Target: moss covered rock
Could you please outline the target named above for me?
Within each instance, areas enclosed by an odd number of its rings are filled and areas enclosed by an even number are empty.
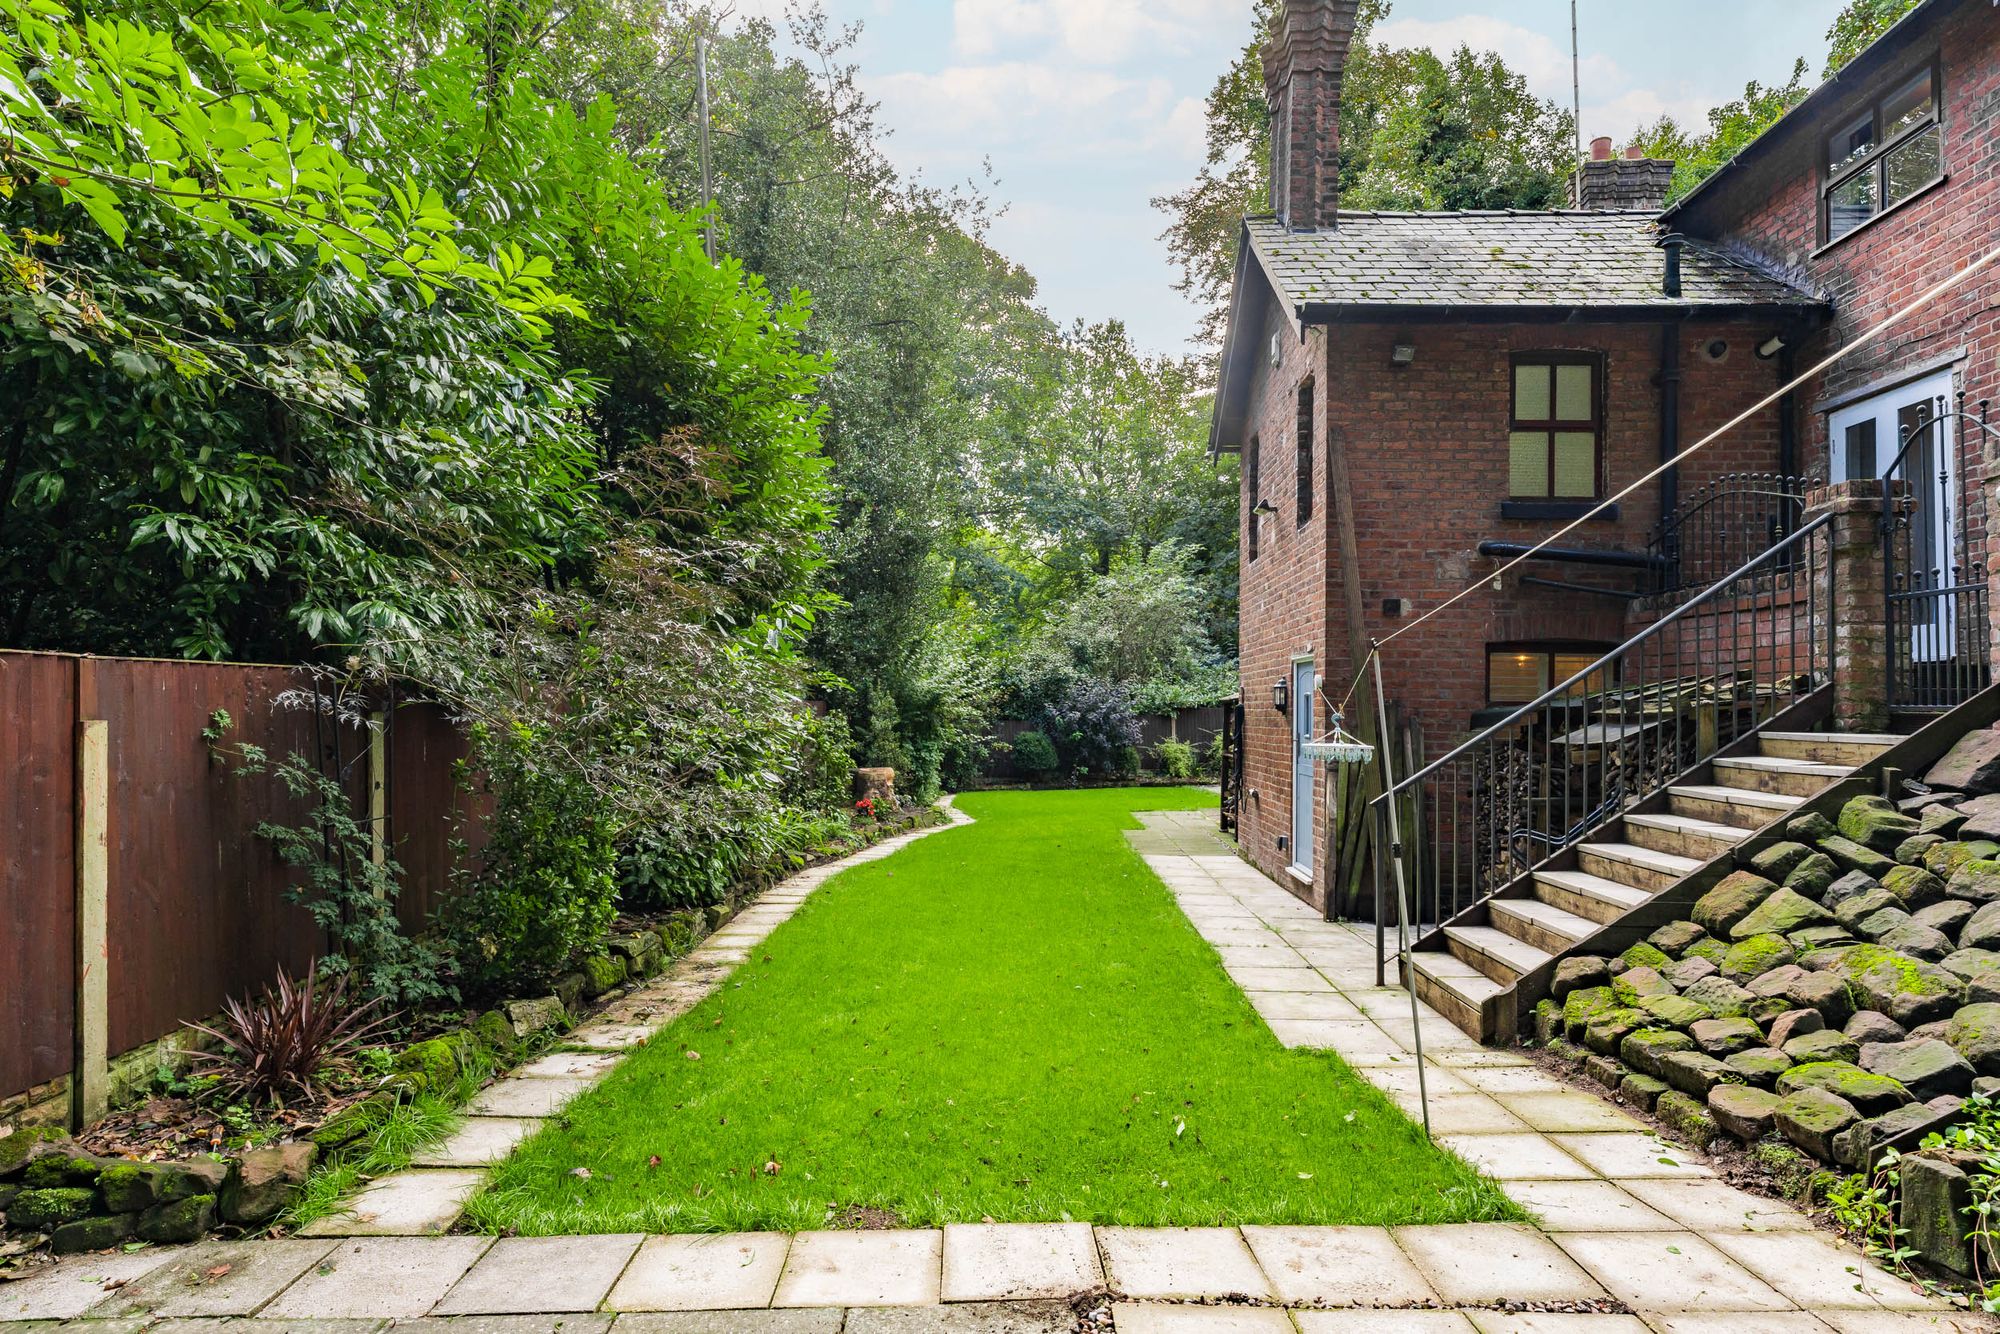
[[[1642,1073],[1657,1078],[1664,1078],[1662,1061],[1669,1053],[1693,1051],[1694,1041],[1685,1034],[1676,1030],[1663,1028],[1644,1028],[1630,1033],[1622,1040],[1619,1053],[1625,1064]]]
[[[1807,812],[1790,819],[1785,826],[1786,834],[1795,841],[1816,845],[1824,839],[1838,835],[1837,827],[1823,815],[1816,812]]]
[[[1579,1041],[1587,1051],[1601,1055],[1616,1054],[1624,1037],[1631,1032],[1653,1021],[1645,1012],[1636,1009],[1614,1008],[1593,1015],[1580,1034],[1572,1040]]]
[[[1883,797],[1863,794],[1852,799],[1843,806],[1836,824],[1841,835],[1880,853],[1888,854],[1906,838],[1919,832],[1919,821],[1899,811]]]
[[[581,968],[586,980],[585,993],[587,997],[594,998],[603,994],[625,981],[627,976],[627,962],[621,957],[606,953],[590,956],[583,961]]]
[[[1859,1111],[1837,1095],[1819,1087],[1804,1087],[1783,1095],[1774,1109],[1774,1124],[1784,1138],[1814,1157],[1826,1162],[1834,1161],[1833,1140],[1838,1134],[1861,1119]]]
[[[1650,1112],[1661,1095],[1669,1091],[1668,1086],[1656,1077],[1636,1072],[1630,1072],[1625,1075],[1618,1085],[1618,1096],[1628,1104]]]
[[[1820,1089],[1845,1100],[1865,1114],[1873,1115],[1888,1111],[1912,1101],[1910,1093],[1893,1079],[1870,1073],[1847,1061],[1825,1060],[1795,1065],[1778,1077],[1777,1090],[1783,1095],[1806,1089]]]
[[[95,1191],[86,1187],[49,1187],[23,1189],[13,1199],[8,1210],[9,1227],[38,1231],[47,1231],[88,1216],[92,1211],[95,1201]]]
[[[1783,1052],[1771,1047],[1753,1047],[1723,1058],[1725,1064],[1747,1084],[1766,1089],[1774,1087],[1777,1077],[1794,1064]]]
[[[77,1154],[50,1154],[38,1157],[28,1164],[21,1176],[22,1185],[33,1190],[69,1186],[91,1186],[95,1184],[105,1164],[87,1155]]]
[[[1689,916],[1710,935],[1722,939],[1731,938],[1734,927],[1779,888],[1772,882],[1749,871],[1736,871],[1725,877],[1699,899]]]
[[[1696,1148],[1705,1150],[1719,1137],[1720,1131],[1715,1121],[1708,1111],[1704,1099],[1675,1089],[1670,1089],[1658,1096],[1653,1112],[1676,1136]]]
[[[1782,1053],[1794,1064],[1835,1061],[1852,1063],[1858,1060],[1860,1046],[1840,1031],[1822,1028],[1788,1037],[1781,1045]]]
[[[1798,863],[1784,879],[1783,886],[1817,900],[1823,898],[1840,873],[1837,864],[1823,853],[1815,851]]]
[[[1720,1128],[1746,1143],[1760,1138],[1774,1131],[1776,1109],[1781,1098],[1763,1088],[1732,1084],[1721,1084],[1711,1089],[1708,1098],[1708,1111]]]
[[[50,1152],[56,1152],[67,1146],[68,1138],[66,1131],[53,1126],[28,1126],[0,1138],[0,1181],[16,1176],[26,1167],[31,1159]]]
[[[1746,863],[1748,869],[1768,880],[1782,884],[1795,869],[1814,853],[1809,845],[1794,841],[1782,841],[1763,848],[1751,854]]]
[[[1983,904],[2000,901],[2000,861],[1975,857],[1964,862],[1953,871],[1947,881],[1946,893],[1951,897],[1976,904]]]
[[[83,1218],[57,1227],[50,1236],[50,1249],[56,1256],[108,1249],[120,1244],[134,1234],[137,1215],[128,1213]]]
[[[1749,936],[1732,944],[1721,965],[1721,971],[1725,978],[1741,984],[1765,973],[1793,962],[1797,957],[1795,951],[1781,935],[1766,933]]]
[[[1661,973],[1649,966],[1634,966],[1612,979],[1611,990],[1620,1005],[1635,1006],[1644,998],[1675,995],[1674,988]]]
[[[1647,942],[1639,942],[1626,949],[1620,956],[1630,968],[1647,967],[1657,971],[1668,966],[1673,960],[1669,955],[1659,948]]]
[[[1696,958],[1707,959],[1719,967],[1727,952],[1727,943],[1705,935],[1683,951],[1683,959]]]
[[[1967,1005],[1954,1012],[1946,1029],[1945,1040],[1983,1075],[2000,1076],[2000,1003],[1986,1002]]]
[[[134,1230],[144,1240],[162,1243],[190,1242],[199,1239],[214,1225],[216,1197],[210,1195],[198,1195],[152,1207],[139,1215]]]
[[[1690,1034],[1700,1049],[1712,1056],[1724,1057],[1763,1043],[1764,1035],[1757,1025],[1746,1018],[1730,1017],[1697,1020],[1689,1027]]]
[[[1919,865],[1898,865],[1881,878],[1881,886],[1896,898],[1905,909],[1915,911],[1946,899],[1945,883]]]
[[[1958,1006],[1965,986],[1958,978],[1937,965],[1873,945],[1858,945],[1842,950],[1835,971],[1873,1009],[1880,1011],[1907,1027],[1950,1016]]]
[[[1898,862],[1907,866],[1921,867],[1923,855],[1931,848],[1946,841],[1942,835],[1931,833],[1917,833],[1899,843],[1892,854]]]
[[[1678,920],[1667,924],[1654,931],[1648,938],[1648,943],[1669,956],[1679,958],[1693,945],[1706,936],[1705,930],[1692,920]]]
[[[503,1064],[511,1058],[518,1044],[511,1024],[504,1013],[496,1009],[483,1012],[468,1026],[467,1032],[479,1046]]]
[[[1550,994],[1558,1001],[1564,1001],[1575,991],[1606,987],[1610,979],[1603,957],[1583,955],[1564,958],[1558,962],[1552,976]]]
[[[1859,1063],[1864,1070],[1900,1083],[1917,1101],[1926,1101],[1944,1095],[1962,1097],[1970,1093],[1975,1071],[1963,1056],[1945,1042],[1932,1039],[1917,1039],[1893,1043],[1868,1044],[1860,1049]]]
[[[1685,990],[1685,998],[1701,1005],[1716,1017],[1747,1016],[1754,995],[1742,986],[1720,975],[1700,979]]]

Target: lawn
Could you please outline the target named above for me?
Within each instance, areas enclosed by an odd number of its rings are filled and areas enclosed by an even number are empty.
[[[717,993],[663,1032],[501,1166],[470,1212],[476,1226],[526,1233],[799,1229],[862,1223],[929,1227],[947,1222],[1072,1220],[1137,1225],[1421,1223],[1521,1217],[1494,1184],[1424,1140],[1419,1129],[1333,1055],[1283,1049],[1122,834],[1134,810],[1212,807],[1215,798],[1192,788],[969,794],[959,805],[979,823],[931,835],[890,858],[848,870],[821,889]]]

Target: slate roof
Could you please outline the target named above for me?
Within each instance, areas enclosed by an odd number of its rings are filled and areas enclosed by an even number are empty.
[[[1690,238],[1682,259],[1682,297],[1670,299],[1661,292],[1665,259],[1653,213],[1590,211],[1493,211],[1441,213],[1342,212],[1336,229],[1295,233],[1268,216],[1246,220],[1248,242],[1285,305],[1309,317],[1314,308],[1650,308],[1666,310],[1721,306],[1819,306],[1818,297]]]

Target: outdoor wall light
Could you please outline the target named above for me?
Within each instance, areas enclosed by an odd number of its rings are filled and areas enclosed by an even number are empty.
[[[1274,709],[1282,714],[1288,712],[1289,704],[1289,682],[1285,677],[1279,677],[1272,687],[1272,700]]]
[[[1252,516],[1261,517],[1273,516],[1277,514],[1277,506],[1267,498],[1259,500],[1252,510]]]
[[[1390,358],[1390,366],[1399,368],[1411,365],[1415,361],[1416,349],[1413,344],[1405,343],[1397,343],[1392,346]]]
[[[1782,334],[1771,336],[1757,347],[1756,354],[1760,359],[1770,360],[1786,347],[1786,342]]]

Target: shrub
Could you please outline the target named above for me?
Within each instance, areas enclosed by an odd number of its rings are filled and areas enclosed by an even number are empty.
[[[214,1077],[215,1087],[234,1101],[255,1103],[314,1098],[329,1075],[349,1068],[358,1050],[386,1027],[387,1019],[378,1015],[374,999],[351,1005],[346,996],[347,977],[339,974],[322,983],[316,961],[297,984],[281,968],[274,988],[267,986],[261,998],[247,1005],[233,998],[226,1001],[217,1027],[190,1023],[188,1027],[221,1043],[220,1051],[196,1051],[190,1055],[190,1074]]]
[[[1219,777],[1222,768],[1224,752],[1223,735],[1218,730],[1206,745],[1201,748],[1199,770],[1202,776],[1211,777]]]
[[[830,711],[823,716],[807,715],[801,761],[788,784],[787,795],[790,804],[803,809],[829,811],[843,809],[848,803],[854,775],[853,742],[847,716],[837,711]]]
[[[1054,746],[1046,735],[1039,731],[1026,731],[1017,736],[1012,743],[1013,759],[1019,768],[1031,774],[1045,774],[1057,768],[1058,757]]]
[[[490,987],[510,986],[556,973],[606,932],[614,916],[615,856],[612,819],[604,801],[576,769],[540,752],[546,737],[530,724],[518,723],[509,727],[474,726],[472,736],[476,767],[492,794],[492,811],[485,823],[489,836],[475,871],[461,874],[462,890],[447,903],[446,920],[467,978]]]
[[[1135,744],[1120,746],[1113,756],[1113,772],[1121,776],[1136,776],[1142,769],[1142,756],[1139,747]]]
[[[1155,751],[1160,769],[1168,777],[1179,779],[1194,777],[1196,765],[1194,748],[1188,743],[1170,739],[1160,743]]]
[[[1077,677],[1038,710],[1034,720],[1053,742],[1062,766],[1077,774],[1117,772],[1126,759],[1126,748],[1136,749],[1140,733],[1124,691],[1112,683],[1092,677]]]

